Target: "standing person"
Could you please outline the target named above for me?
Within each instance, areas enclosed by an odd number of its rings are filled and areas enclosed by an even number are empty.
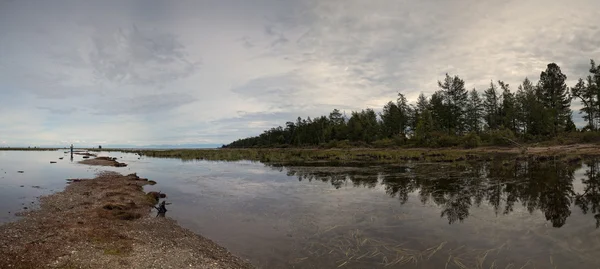
[[[73,158],[73,144],[71,144],[70,148],[71,158]]]

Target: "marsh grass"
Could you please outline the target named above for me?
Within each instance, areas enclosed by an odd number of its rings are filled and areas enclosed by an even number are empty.
[[[266,163],[296,163],[300,164],[337,163],[343,164],[354,163],[392,163],[413,161],[426,162],[453,162],[477,159],[481,157],[479,153],[468,153],[462,150],[425,150],[417,149],[395,150],[365,149],[185,149],[163,150],[142,150],[120,149],[101,149],[104,151],[117,151],[137,154],[141,156],[164,158],[174,158],[181,159],[185,161],[200,160],[221,161],[238,161],[243,160],[258,161]]]
[[[407,242],[399,242],[388,239],[377,239],[369,237],[359,230],[352,230],[329,238],[325,242],[315,241],[311,242],[303,251],[309,255],[293,259],[292,264],[301,264],[321,257],[334,259],[334,268],[354,267],[367,268],[371,267],[394,268],[411,268],[430,265],[432,260],[443,261],[440,268],[480,269],[519,268],[534,268],[532,260],[528,260],[522,264],[510,262],[506,265],[506,260],[498,259],[502,251],[509,249],[506,242],[492,249],[477,249],[469,248],[463,245],[455,248],[450,248],[448,242],[444,241],[420,248],[409,247]],[[340,227],[336,225],[323,230],[320,234],[326,233]]]

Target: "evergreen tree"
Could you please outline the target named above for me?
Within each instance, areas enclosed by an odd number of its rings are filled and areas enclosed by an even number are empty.
[[[586,84],[584,80],[580,78],[577,84],[573,87],[571,89],[573,96],[579,98],[583,106],[580,110],[579,114],[583,114],[583,119],[589,123],[585,128],[591,130],[596,130],[595,120],[597,116],[596,109],[596,102],[597,102],[595,93],[593,90],[593,88]],[[588,80],[588,83],[593,81]]]
[[[338,109],[334,109],[329,115],[329,121],[331,125],[330,138],[330,140],[344,140],[347,138],[346,133],[346,124],[344,116],[342,115]]]
[[[482,106],[482,102],[478,92],[474,89],[469,92],[469,97],[466,108],[466,123],[467,131],[471,132],[475,132],[479,133],[481,129],[481,120],[483,112]]]
[[[400,121],[399,132],[400,136],[404,138],[407,133],[409,132],[409,128],[412,114],[412,110],[410,106],[409,107],[408,102],[404,95],[398,92],[397,106],[400,113]]]
[[[411,128],[413,132],[416,130],[418,124],[422,114],[429,106],[429,102],[426,96],[422,93],[420,93],[414,106],[412,106],[411,123]]]
[[[383,107],[383,111],[380,115],[382,122],[382,134],[386,137],[391,137],[400,133],[401,121],[400,109],[398,107],[395,103],[390,101]]]
[[[516,103],[514,94],[510,92],[509,84],[507,84],[502,81],[498,81],[499,85],[502,90],[502,105],[501,109],[502,121],[502,125],[506,128],[516,133],[517,131],[517,118]]]
[[[465,88],[464,81],[457,76],[451,77],[447,74],[443,82],[438,81],[438,85],[441,89],[444,95],[445,104],[448,113],[445,120],[448,132],[456,134],[462,133],[465,129],[465,109],[468,98],[468,92]]]
[[[568,118],[567,118],[565,127],[564,131],[567,132],[572,132],[577,131],[576,125],[574,123],[572,119],[572,113],[569,113]]]
[[[583,117],[588,123],[585,129],[593,130],[597,130],[598,126],[597,122],[600,117],[600,112],[600,68],[595,67],[595,63],[592,59],[590,62],[591,66],[589,71],[592,74],[587,76],[586,81],[580,78],[578,82],[571,90],[573,96],[579,98],[583,106],[580,110],[580,114],[583,114]]]
[[[431,95],[430,106],[430,111],[432,119],[432,129],[438,131],[444,131],[449,132],[448,124],[449,118],[449,110],[448,106],[444,102],[444,95],[442,91],[438,91]]]
[[[547,69],[540,74],[540,80],[538,84],[539,91],[538,92],[540,100],[548,112],[548,115],[552,121],[550,133],[555,136],[562,130],[564,130],[569,116],[571,112],[570,107],[571,98],[565,82],[567,78],[567,76],[563,74],[559,66],[553,62],[547,65]]]
[[[367,109],[360,112],[352,112],[352,115],[348,122],[348,128],[349,136],[350,140],[355,141],[362,141],[368,143],[378,139],[379,127],[377,120],[377,116],[375,112],[371,109]]]
[[[591,66],[589,71],[592,75],[588,76],[588,84],[591,88],[591,91],[595,92],[596,100],[597,100],[596,105],[595,111],[599,113],[596,113],[596,117],[600,120],[600,66],[596,66],[594,60],[590,60],[590,64]],[[598,127],[598,123],[594,126]]]
[[[429,108],[429,102],[426,96],[422,93],[419,94],[416,104],[416,108],[419,114],[424,113],[422,112]]]
[[[419,144],[426,146],[430,144],[431,137],[434,130],[434,123],[431,112],[426,108],[422,113],[416,128],[415,133],[415,137]]]
[[[500,122],[500,98],[497,89],[496,85],[492,82],[490,82],[490,88],[484,91],[484,98],[483,105],[484,115],[485,121],[489,130],[495,130],[499,128]]]

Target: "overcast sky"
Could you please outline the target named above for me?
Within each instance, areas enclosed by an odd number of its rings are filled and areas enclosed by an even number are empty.
[[[463,77],[468,88],[485,89],[491,80],[505,80],[514,91],[526,76],[536,82],[548,63],[556,62],[568,77],[570,87],[577,78],[586,76],[590,58],[600,59],[599,0],[517,0],[513,1],[435,0],[404,1],[400,0],[307,0],[123,1],[58,1],[0,0],[0,145],[113,144],[133,144],[226,143],[284,123],[299,116],[319,116],[337,108],[348,112],[368,108],[378,109],[402,91],[412,103],[421,91],[428,95],[437,90],[436,82],[447,73]]]

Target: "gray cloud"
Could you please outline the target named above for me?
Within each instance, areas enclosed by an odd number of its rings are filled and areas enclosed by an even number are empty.
[[[78,111],[78,108],[70,107],[55,107],[41,106],[37,106],[38,109],[46,111],[52,114],[66,115],[79,112]]]
[[[0,110],[18,116],[0,119],[0,140],[8,143],[47,142],[64,140],[126,142],[145,144],[197,142],[218,143],[260,133],[264,129],[280,125],[297,117],[327,115],[334,107],[348,112],[369,107],[378,110],[401,91],[413,102],[421,91],[430,94],[437,89],[436,81],[448,73],[465,78],[468,88],[486,89],[490,80],[504,80],[515,89],[526,76],[535,81],[549,62],[557,62],[568,76],[571,87],[579,77],[587,77],[590,59],[600,55],[600,28],[593,23],[600,3],[594,0],[571,0],[567,6],[563,1],[504,1],[438,0],[408,1],[316,0],[284,1],[268,0],[246,1],[241,0],[181,2],[159,1],[30,1],[0,1]],[[119,139],[109,137],[118,131]]]
[[[188,77],[196,71],[200,63],[188,60],[185,51],[185,46],[180,43],[174,35],[167,33],[158,33],[152,30],[143,32],[134,25],[131,29],[120,28],[115,32],[111,34],[100,33],[93,37],[93,49],[90,55],[90,62],[97,77],[117,83],[132,84],[139,84],[145,86],[151,86],[162,85],[171,81]]]
[[[162,94],[139,95],[127,98],[108,98],[104,100],[100,100],[100,103],[92,106],[93,110],[93,114],[100,115],[118,115],[122,114],[127,115],[163,114],[169,110],[188,104],[192,103],[197,100],[192,96],[188,94],[178,94],[160,93]]]

